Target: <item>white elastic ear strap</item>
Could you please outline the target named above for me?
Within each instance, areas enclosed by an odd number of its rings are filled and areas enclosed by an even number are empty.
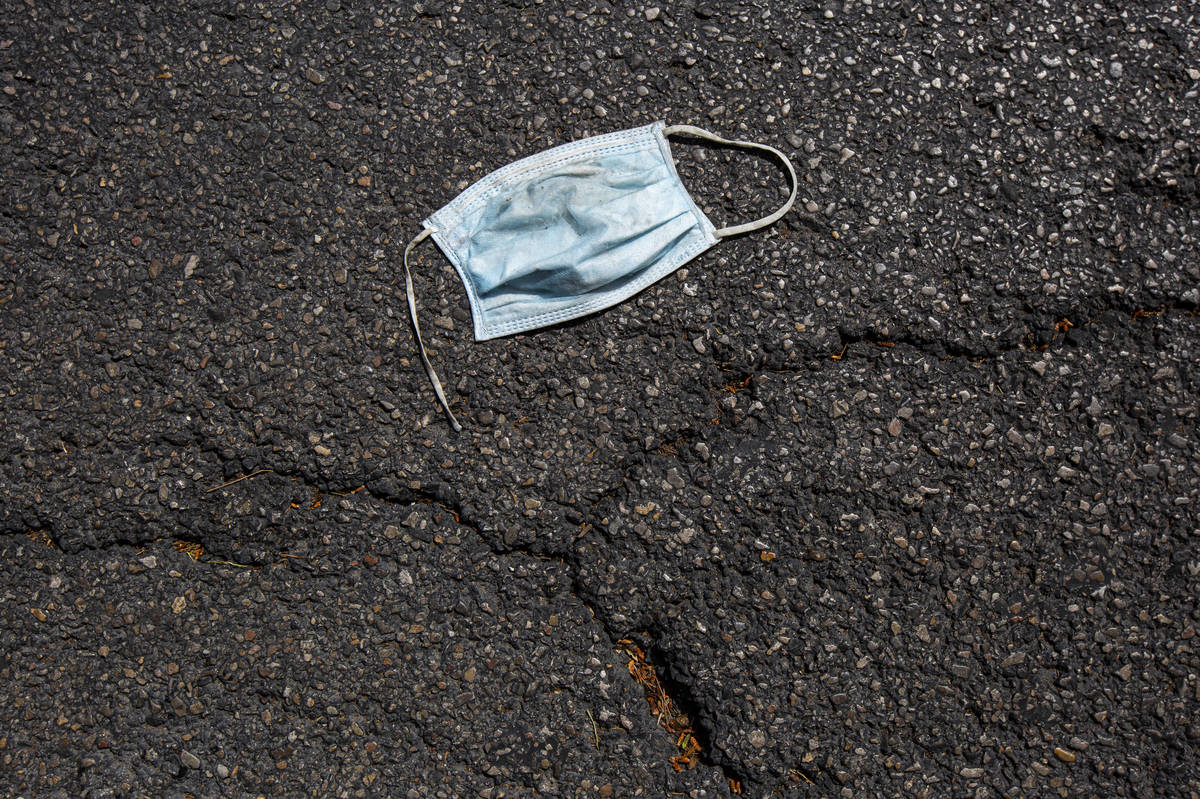
[[[759,229],[775,222],[787,213],[793,205],[797,196],[798,184],[794,168],[790,161],[780,150],[768,145],[754,142],[726,139],[700,128],[689,125],[671,125],[663,128],[663,135],[684,134],[725,145],[768,152],[776,157],[786,169],[790,179],[791,191],[786,203],[773,213],[760,219],[742,224],[717,229],[713,235],[719,238],[735,235]]]
[[[408,258],[413,247],[429,236],[435,229],[427,227],[409,242],[404,251],[403,260],[405,275],[407,299],[411,320],[419,351],[425,370],[436,395],[455,431],[461,431],[462,427],[455,417],[450,408],[441,383],[429,359],[421,336],[417,314],[412,278],[408,263]]]

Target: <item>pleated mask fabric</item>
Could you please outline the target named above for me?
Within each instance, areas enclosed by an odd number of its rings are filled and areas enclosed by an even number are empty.
[[[456,430],[460,430],[421,340],[407,257],[415,245],[430,235],[457,270],[470,302],[476,340],[482,341],[564,322],[616,305],[669,274],[725,237],[764,227],[784,215],[795,201],[797,183],[793,166],[780,151],[768,145],[725,139],[696,127],[655,124],[582,139],[519,160],[482,178],[424,221],[423,231],[406,246],[404,257],[410,314],[422,360],[439,400]],[[679,179],[666,137],[678,133],[722,144],[765,151],[780,159],[792,182],[789,200],[773,214],[750,223],[718,229],[700,211]]]

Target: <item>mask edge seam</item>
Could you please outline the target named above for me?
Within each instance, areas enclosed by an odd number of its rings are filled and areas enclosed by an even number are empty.
[[[475,340],[480,341],[481,326],[480,321],[484,316],[478,297],[477,290],[463,266],[456,250],[443,241],[441,228],[433,225],[434,230],[431,236],[440,249],[457,273],[467,295],[472,315],[473,329]]]
[[[654,131],[655,137],[662,155],[671,175],[678,184],[689,204],[694,215],[700,222],[701,228],[714,237],[714,243],[719,240],[714,235],[716,227],[699,208],[687,187],[683,183],[677,171],[670,145],[662,131],[665,126],[660,121]]]

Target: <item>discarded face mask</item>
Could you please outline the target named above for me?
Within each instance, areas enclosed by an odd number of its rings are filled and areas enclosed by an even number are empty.
[[[725,237],[759,229],[778,220],[792,207],[798,190],[794,167],[783,153],[769,145],[726,139],[693,126],[656,124],[582,139],[522,159],[485,176],[423,222],[424,229],[406,247],[403,255],[408,304],[422,362],[436,394],[455,430],[460,430],[421,338],[408,258],[413,247],[430,235],[457,270],[469,298],[476,340],[481,341],[564,322],[616,305],[669,274]],[[768,152],[779,159],[787,171],[792,189],[786,203],[774,213],[752,222],[717,229],[696,206],[678,176],[666,137],[681,134],[725,145]]]

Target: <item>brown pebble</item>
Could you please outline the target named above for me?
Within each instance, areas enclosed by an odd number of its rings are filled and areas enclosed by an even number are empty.
[[[30,611],[31,613],[38,621],[43,622],[47,619],[45,612],[38,608],[32,608]]]
[[[1053,751],[1054,755],[1060,760],[1067,763],[1073,763],[1076,759],[1076,755],[1068,750],[1061,747],[1055,747]]]

